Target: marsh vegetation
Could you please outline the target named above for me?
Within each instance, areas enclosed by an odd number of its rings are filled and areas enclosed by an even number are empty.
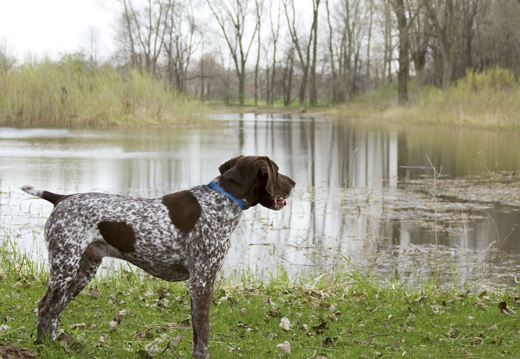
[[[191,101],[187,96],[178,93],[164,82],[136,69],[125,72],[118,71],[110,65],[95,67],[90,66],[85,62],[73,57],[66,57],[58,62],[45,61],[19,67],[2,75],[0,81],[0,126],[27,127],[100,127],[119,125],[135,126],[150,125],[180,125],[202,119],[206,114],[204,107]]]

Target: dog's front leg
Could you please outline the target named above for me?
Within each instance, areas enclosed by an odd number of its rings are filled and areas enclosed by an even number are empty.
[[[208,358],[207,351],[209,335],[209,317],[213,291],[213,283],[202,286],[200,284],[190,283],[191,311],[192,316],[193,336],[194,337],[192,356],[198,359],[204,359]]]

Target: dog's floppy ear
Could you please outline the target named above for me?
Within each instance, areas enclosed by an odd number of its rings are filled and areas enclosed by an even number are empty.
[[[278,166],[266,156],[264,157],[260,157],[254,161],[255,167],[257,171],[261,173],[262,176],[267,177],[267,182],[265,187],[267,192],[272,196],[276,195],[275,194],[275,190],[274,188],[278,172]]]
[[[223,174],[234,166],[237,160],[245,156],[241,155],[228,160],[219,167],[219,171],[222,175]]]

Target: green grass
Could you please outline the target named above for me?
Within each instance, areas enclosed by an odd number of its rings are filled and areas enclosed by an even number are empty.
[[[222,279],[216,282],[212,305],[209,350],[214,358],[276,358],[281,357],[304,358],[367,358],[404,356],[416,358],[469,357],[487,358],[500,356],[520,357],[520,317],[516,314],[505,315],[498,307],[501,302],[518,311],[518,299],[512,289],[476,288],[470,291],[438,288],[435,278],[418,288],[408,288],[396,282],[383,288],[370,274],[364,274],[354,267],[336,278],[326,274],[313,278],[290,278],[282,272],[265,281],[256,280],[251,272],[242,273],[230,280]],[[56,343],[35,344],[37,303],[46,289],[46,274],[33,271],[29,262],[22,267],[17,256],[4,247],[0,259],[0,344],[32,350],[39,358],[137,358],[190,357],[192,341],[188,290],[185,283],[167,283],[138,271],[122,271],[117,275],[94,280],[63,312],[60,323],[63,332]],[[290,355],[277,346],[285,342],[290,343]],[[344,263],[352,265],[346,257]]]
[[[93,127],[119,125],[174,124],[184,124],[204,117],[207,111],[200,103],[178,93],[165,83],[137,70],[130,70],[126,72],[119,72],[111,66],[92,67],[80,60],[69,56],[57,62],[46,61],[17,67],[6,73],[0,72],[0,126],[33,127]]]

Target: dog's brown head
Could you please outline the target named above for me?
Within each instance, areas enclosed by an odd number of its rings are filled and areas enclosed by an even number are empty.
[[[278,166],[266,156],[239,156],[229,160],[220,166],[219,170],[221,174],[218,178],[218,182],[223,189],[235,197],[242,200],[247,208],[260,204],[265,207],[274,210],[279,210],[287,204],[286,200],[290,195],[295,183],[291,178],[282,174],[278,173]]]

